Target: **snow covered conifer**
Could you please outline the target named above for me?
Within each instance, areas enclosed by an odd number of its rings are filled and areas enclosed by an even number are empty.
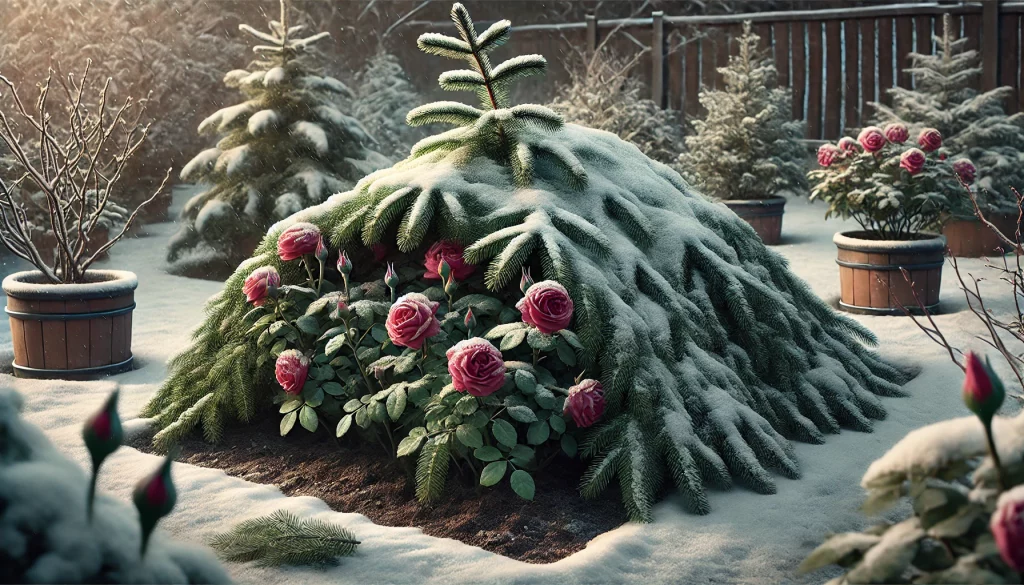
[[[164,449],[200,424],[208,439],[217,439],[225,418],[247,419],[269,404],[272,363],[260,360],[244,317],[252,309],[242,289],[256,267],[274,266],[284,287],[308,278],[295,263],[280,260],[275,245],[279,235],[296,222],[316,225],[333,248],[349,252],[358,271],[367,265],[383,275],[384,265],[373,266],[371,246],[384,244],[396,249],[387,259],[419,261],[434,244],[451,240],[464,247],[463,262],[486,267],[484,285],[505,304],[514,304],[528,284],[527,273],[563,284],[572,300],[574,329],[584,347],[580,365],[602,388],[603,411],[579,445],[579,454],[592,461],[582,481],[583,496],[594,496],[617,479],[630,517],[645,522],[664,483],[673,482],[691,511],[706,514],[710,508],[704,485],[729,486],[735,480],[763,494],[776,491],[772,472],[798,478],[799,468],[787,438],[816,443],[843,427],[866,430],[885,414],[877,395],[898,396],[907,377],[863,346],[875,338],[859,324],[835,312],[787,269],[785,259],[764,246],[749,224],[692,190],[675,171],[648,158],[615,135],[563,122],[554,111],[538,105],[510,105],[507,92],[513,80],[542,72],[546,63],[540,55],[517,56],[493,66],[487,55],[510,38],[511,24],[503,20],[478,33],[464,6],[455,3],[451,13],[459,38],[430,32],[420,37],[419,46],[429,53],[468,62],[470,67],[441,74],[441,88],[476,93],[478,106],[448,101],[425,105],[408,113],[410,123],[447,122],[456,128],[417,142],[409,158],[363,179],[353,188],[274,226],[252,259],[242,264],[210,305],[191,347],[173,360],[168,380],[144,411],[164,428],[153,439]]]
[[[206,188],[187,203],[182,213],[182,227],[169,244],[168,257],[172,271],[206,275],[229,271],[252,252],[270,224],[323,200],[329,195],[346,189],[363,176],[389,162],[368,147],[373,140],[358,121],[344,113],[346,100],[354,97],[350,89],[336,79],[319,75],[313,52],[315,44],[330,35],[324,32],[301,38],[305,26],[289,22],[289,0],[281,0],[281,21],[270,21],[268,33],[243,24],[238,28],[262,42],[253,48],[258,57],[248,69],[231,71],[223,78],[226,85],[239,89],[246,101],[217,111],[200,123],[199,132],[220,135],[217,145],[199,153],[180,171],[182,180],[200,183]]]
[[[934,128],[943,136],[943,150],[954,160],[961,157],[969,159],[976,168],[975,182],[982,197],[980,203],[988,209],[1016,211],[1016,201],[1010,189],[1024,186],[1024,112],[1007,116],[1003,104],[1012,91],[1007,85],[983,93],[974,88],[981,71],[981,57],[977,51],[966,49],[968,37],[955,38],[950,17],[947,13],[944,17],[943,35],[935,38],[938,45],[937,55],[912,53],[908,56],[911,66],[904,70],[907,75],[914,75],[915,88],[894,87],[887,91],[893,105],[871,103],[876,111],[875,118],[878,123],[901,122],[909,127],[911,136],[916,136],[924,128]],[[963,206],[955,215],[973,216],[973,208],[968,198],[962,197]]]
[[[391,158],[398,160],[406,157],[412,144],[425,136],[423,130],[406,125],[406,115],[423,101],[421,95],[413,85],[396,57],[381,47],[356,76],[354,84],[356,94],[353,115],[362,122],[378,143],[378,150]]]
[[[773,61],[757,48],[761,37],[752,32],[750,22],[745,22],[743,35],[737,39],[739,53],[730,56],[728,66],[717,69],[724,78],[725,89],[702,91],[699,98],[707,113],[706,117],[693,123],[695,133],[686,138],[687,152],[679,157],[686,176],[708,195],[724,200],[752,200],[772,198],[784,191],[805,191],[807,187],[803,166],[806,157],[801,141],[804,135],[802,122],[791,120],[791,95],[788,89],[777,86],[777,72]]]

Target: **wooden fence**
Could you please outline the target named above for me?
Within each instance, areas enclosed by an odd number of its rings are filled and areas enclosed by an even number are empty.
[[[1015,89],[1006,106],[1012,112],[1024,110],[1024,91],[1020,91],[1023,45],[1021,36],[1024,1],[985,0],[970,2],[935,2],[873,6],[856,8],[674,17],[655,11],[650,17],[609,20],[588,16],[585,22],[514,27],[516,53],[564,54],[572,46],[595,48],[610,34],[609,49],[634,52],[647,50],[644,66],[637,72],[651,89],[653,101],[693,117],[702,113],[698,98],[701,89],[720,87],[722,80],[717,68],[726,64],[745,21],[751,21],[763,47],[774,57],[781,84],[793,88],[793,118],[806,120],[808,139],[837,139],[844,131],[867,124],[873,112],[868,102],[886,100],[886,89],[895,86],[912,87],[912,76],[904,73],[909,52],[932,54],[935,50],[933,35],[942,36],[943,14],[952,14],[955,34],[969,37],[969,48],[981,52],[983,72],[976,81],[980,90],[1008,85]],[[556,65],[547,83],[565,81],[564,72]],[[436,31],[443,23],[414,22],[409,25],[425,25]]]

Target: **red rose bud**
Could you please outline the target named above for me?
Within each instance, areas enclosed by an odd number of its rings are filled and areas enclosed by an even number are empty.
[[[933,128],[925,128],[920,133],[918,139],[918,145],[926,152],[931,152],[939,149],[942,145],[942,137],[940,132]]]
[[[445,283],[444,290],[447,295],[452,296],[456,292],[458,288],[458,284],[455,278],[454,274],[449,274]]]
[[[384,279],[386,285],[391,288],[395,288],[399,283],[399,278],[395,271],[393,263],[388,263],[386,273]]]
[[[566,399],[563,412],[570,415],[578,427],[584,428],[589,427],[596,423],[604,413],[605,408],[604,389],[599,381],[591,379],[585,379],[578,384],[570,388]]]
[[[1000,496],[995,513],[991,516],[990,529],[1003,559],[1017,573],[1024,572],[1024,488],[1018,486]]]
[[[117,411],[117,404],[119,393],[116,389],[108,398],[100,410],[88,418],[83,428],[83,439],[90,454],[92,465],[92,471],[87,496],[87,516],[91,521],[97,475],[100,467],[104,460],[121,446],[123,439],[123,430],[120,418]]]
[[[966,360],[966,374],[963,386],[963,398],[966,406],[984,422],[988,424],[1001,406],[1005,398],[1005,390],[1002,383],[995,374],[987,360],[983,362],[974,352],[968,352]]]
[[[336,266],[339,273],[340,273],[346,277],[352,272],[353,266],[352,262],[348,256],[346,251],[342,251],[340,255]]]
[[[278,382],[288,395],[300,395],[306,382],[310,361],[301,351],[294,349],[283,351],[276,360],[275,369],[275,375]]]
[[[243,292],[246,296],[247,301],[251,303],[255,306],[263,306],[268,298],[275,298],[270,295],[271,289],[276,289],[280,284],[280,275],[274,267],[269,266],[265,266],[255,269],[246,279],[243,286]]]
[[[520,284],[520,288],[523,294],[525,295],[527,291],[534,283],[533,279],[528,268],[522,268],[522,275]]]
[[[173,484],[170,473],[172,460],[169,455],[156,471],[138,482],[133,490],[133,501],[139,512],[142,531],[141,554],[145,554],[149,538],[158,521],[172,510],[176,503],[176,490]]]
[[[317,247],[315,253],[317,259],[321,262],[325,262],[329,256],[329,251],[325,245],[322,236],[318,241]]]
[[[318,227],[310,223],[300,222],[288,227],[278,238],[278,255],[282,261],[289,261],[297,259],[307,254],[315,254],[322,235]]]
[[[477,321],[472,309],[472,307],[468,307],[466,315],[464,319],[464,323],[468,331],[472,331],[477,325]]]

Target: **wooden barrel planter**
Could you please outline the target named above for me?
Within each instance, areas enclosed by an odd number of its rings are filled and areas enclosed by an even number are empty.
[[[987,226],[975,217],[965,219],[950,219],[943,227],[943,234],[947,239],[947,245],[952,255],[958,257],[974,258],[995,255],[1001,255],[1012,250]],[[988,221],[997,227],[1001,232],[1012,240],[1016,234],[1018,213],[1004,213],[987,216]]]
[[[915,313],[921,313],[914,296],[915,292],[930,313],[938,307],[942,272],[946,242],[943,236],[935,234],[921,234],[922,238],[914,240],[870,240],[865,232],[836,233],[833,240],[838,249],[837,263],[839,267],[841,288],[840,309],[852,313],[882,315],[903,315],[900,304]],[[908,271],[913,287],[902,277],[901,267]]]
[[[754,228],[757,233],[766,245],[777,245],[780,241],[783,216],[786,199],[781,197],[762,200],[742,200],[724,201],[725,205]]]
[[[37,270],[14,273],[3,280],[2,286],[7,296],[7,307],[14,348],[14,371],[17,377],[56,379],[93,379],[132,369],[132,314],[135,307],[134,292],[137,286],[136,276],[132,272],[109,270],[89,270],[89,282],[78,284],[48,284]]]

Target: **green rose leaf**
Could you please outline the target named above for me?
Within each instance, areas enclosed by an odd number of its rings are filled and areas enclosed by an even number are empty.
[[[568,366],[575,366],[577,362],[576,354],[571,347],[564,343],[556,343],[556,352],[559,359]]]
[[[363,404],[360,399],[353,398],[344,404],[343,410],[348,413],[354,412],[360,408]]]
[[[401,440],[397,448],[397,456],[400,457],[411,455],[418,451],[425,439],[425,434],[415,435],[410,434],[410,435]]]
[[[518,405],[516,406],[510,406],[506,409],[511,418],[519,422],[528,423],[533,423],[538,421],[537,417],[533,410],[524,405]]]
[[[566,428],[566,424],[564,419],[560,415],[552,414],[548,420],[548,424],[549,424],[552,430],[558,433],[564,433]]]
[[[317,368],[315,375],[315,379],[322,381],[329,380],[333,378],[335,373],[334,369],[328,365],[324,365]]]
[[[300,409],[298,418],[302,427],[311,432],[315,432],[317,430],[319,422],[318,418],[314,409],[308,406],[304,406]]]
[[[476,449],[483,446],[483,441],[482,436],[478,429],[472,426],[465,424],[461,424],[456,429],[456,436],[459,441],[467,447]]]
[[[489,421],[488,417],[482,410],[478,410],[464,418],[464,422],[478,429],[483,429]]]
[[[293,428],[298,417],[298,411],[296,410],[290,412],[283,417],[280,424],[280,435],[283,436],[287,435]]]
[[[320,406],[323,402],[325,394],[322,388],[317,388],[305,402],[306,406],[314,408]]]
[[[507,461],[495,461],[485,466],[481,473],[480,480],[480,485],[487,487],[492,486],[501,481],[505,474],[507,469]]]
[[[518,439],[515,427],[510,423],[503,419],[497,419],[492,424],[492,432],[494,437],[502,444],[510,448],[516,445]]]
[[[575,457],[578,449],[577,442],[571,435],[562,435],[560,442],[562,449],[567,455],[571,457]]]
[[[347,336],[344,334],[339,334],[328,341],[323,352],[328,356],[332,355],[342,348],[346,344]]]
[[[510,479],[511,487],[522,499],[533,501],[535,493],[535,484],[531,475],[527,472],[523,470],[517,470],[512,473]]]
[[[478,410],[479,404],[475,396],[465,396],[458,401],[455,406],[456,412],[465,416],[471,415]]]
[[[303,405],[303,401],[299,399],[289,399],[280,406],[279,413],[287,413],[296,410]]]
[[[340,438],[346,434],[352,426],[352,422],[353,416],[350,414],[343,416],[339,422],[336,429],[336,437]]]
[[[474,313],[478,316],[488,316],[498,314],[502,308],[502,303],[496,298],[481,294],[469,294],[456,301],[453,305],[453,309],[460,312],[464,312],[467,307],[472,306]]]
[[[573,348],[582,351],[586,350],[584,346],[577,335],[569,329],[563,329],[557,333]]]
[[[401,417],[405,410],[407,405],[407,394],[404,388],[400,388],[392,392],[388,397],[386,402],[387,408],[387,412],[392,421],[396,421]]]
[[[284,339],[279,339],[272,347],[270,352],[272,356],[277,357],[286,349],[287,341]]]
[[[516,387],[525,394],[530,395],[534,394],[536,391],[537,382],[533,374],[525,370],[516,370],[514,376]]]
[[[534,445],[539,445],[547,441],[550,435],[550,428],[548,423],[544,422],[535,422],[528,427],[527,438],[527,443]]]
[[[373,422],[382,423],[388,415],[385,403],[381,401],[372,401],[368,407],[369,415]]]
[[[334,338],[346,332],[345,326],[338,326],[329,329],[320,336],[317,341],[322,341],[330,338]]]
[[[555,410],[556,404],[557,403],[555,395],[546,387],[538,385],[534,398],[540,407],[550,410]]]
[[[311,335],[319,333],[319,326],[318,321],[315,316],[309,315],[303,315],[296,320],[295,324],[298,329],[304,333]]]
[[[511,449],[509,455],[515,464],[519,466],[524,466],[530,463],[535,458],[535,450],[525,445],[518,444]]]
[[[521,330],[525,330],[530,326],[518,320],[516,322],[499,325],[491,329],[484,334],[484,339],[493,340],[501,338],[512,332]]]
[[[520,346],[527,337],[527,331],[523,329],[513,331],[506,335],[505,335],[500,344],[500,350],[504,351],[508,351]]]
[[[378,342],[378,343],[382,343],[389,339],[389,336],[386,327],[378,322],[371,327],[370,333],[374,340]]]
[[[343,387],[340,383],[336,382],[327,382],[322,385],[323,391],[327,394],[331,396],[337,396],[342,395],[344,391]]]
[[[360,427],[365,429],[369,427],[371,421],[365,408],[361,408],[355,412],[355,423]]]
[[[474,455],[478,460],[486,462],[495,461],[502,458],[501,452],[496,448],[492,446],[484,446],[474,450]]]

